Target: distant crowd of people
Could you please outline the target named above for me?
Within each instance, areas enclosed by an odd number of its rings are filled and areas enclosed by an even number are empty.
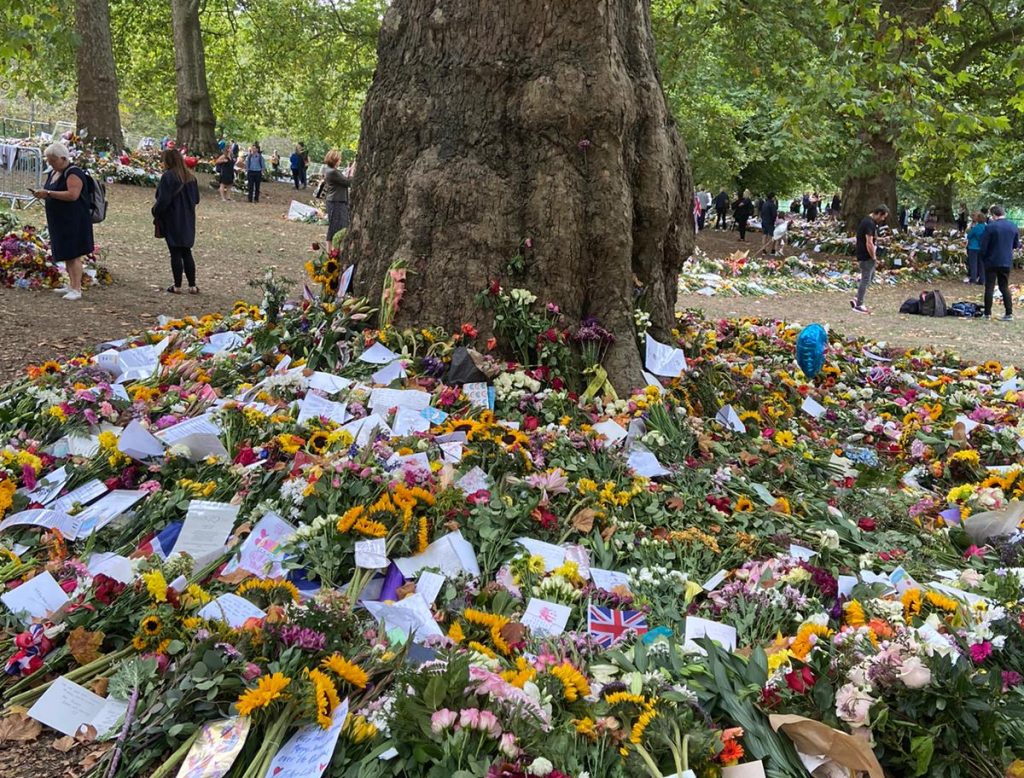
[[[43,188],[32,192],[33,196],[44,202],[53,262],[64,262],[69,278],[68,285],[57,290],[69,301],[81,300],[84,262],[95,248],[89,174],[73,163],[67,145],[57,142],[47,147],[43,153],[49,169]],[[170,258],[172,281],[166,292],[181,295],[185,281],[190,294],[199,294],[193,250],[196,236],[196,208],[200,201],[200,189],[194,172],[195,158],[190,158],[187,165],[185,156],[172,140],[165,137],[160,143],[163,172],[157,186],[152,212],[155,238],[165,240]],[[217,177],[215,185],[222,201],[230,201],[237,171],[245,171],[247,202],[259,204],[262,184],[266,171],[266,160],[257,141],[241,156],[238,142],[221,139],[215,165]],[[354,162],[345,170],[340,169],[341,153],[332,149],[325,156],[323,177],[317,196],[324,199],[328,218],[327,240],[329,245],[337,233],[349,226],[349,192],[354,171]],[[303,143],[298,143],[288,160],[295,190],[308,188],[309,155]],[[281,158],[276,149],[270,157],[270,165],[275,179],[280,175]]]

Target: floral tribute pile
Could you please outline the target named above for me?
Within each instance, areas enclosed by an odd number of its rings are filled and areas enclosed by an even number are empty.
[[[36,228],[27,225],[18,227],[11,225],[0,237],[0,286],[24,289],[58,288],[66,282],[66,274],[62,271],[63,265],[55,265],[49,256],[49,241]],[[99,263],[100,248],[96,247],[95,252],[86,259],[82,284],[88,286],[92,284],[109,285],[113,280],[109,270]]]
[[[597,368],[612,336],[596,320],[574,323],[527,291],[492,285],[479,299],[495,317],[492,342],[470,321],[456,334],[387,326],[404,293],[405,270],[392,269],[375,330],[367,302],[335,294],[346,286],[336,257],[320,258],[299,304],[271,276],[260,307],[240,303],[231,315],[174,320],[97,353],[31,367],[26,378],[0,391],[0,567],[6,732],[29,716],[60,730],[91,776],[491,776],[804,776],[999,776],[1024,754],[1024,546],[1019,535],[1024,388],[1014,367],[966,364],[926,351],[876,353],[872,344],[831,336],[822,372],[808,380],[793,361],[796,332],[778,321],[679,319],[660,372],[684,351],[686,371],[616,399]]]
[[[841,224],[833,219],[818,219],[812,223],[798,217],[791,220],[786,237],[787,256],[761,256],[756,251],[761,236],[754,234],[753,250],[737,252],[723,259],[714,259],[698,249],[688,261],[680,280],[680,292],[710,296],[763,296],[791,292],[844,291],[858,288],[860,275],[855,257],[855,239],[845,233]],[[966,273],[966,245],[963,236],[946,234],[926,238],[919,232],[891,233],[879,239],[879,263],[874,283],[889,285],[912,281],[921,282],[943,278],[963,278]],[[1019,260],[1024,262],[1024,252],[1020,252]]]

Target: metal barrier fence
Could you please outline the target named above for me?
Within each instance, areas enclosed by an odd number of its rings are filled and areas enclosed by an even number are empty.
[[[28,190],[37,190],[42,188],[45,163],[40,149],[4,144],[0,144],[0,200],[9,200],[13,206],[18,203],[27,204],[34,199]]]

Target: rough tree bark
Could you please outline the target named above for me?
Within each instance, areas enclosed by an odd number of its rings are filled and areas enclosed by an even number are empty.
[[[176,79],[177,109],[177,142],[193,152],[210,153],[216,152],[215,120],[210,100],[205,67],[205,55],[199,17],[199,0],[171,0]]]
[[[854,231],[862,219],[880,204],[888,205],[893,221],[897,212],[897,173],[898,157],[893,141],[881,133],[873,131],[864,133],[861,138],[867,150],[868,159],[855,166],[843,185],[842,212],[847,231]]]
[[[678,273],[693,246],[692,187],[686,152],[669,113],[659,81],[649,17],[649,0],[596,0],[587,3],[522,0],[517,3],[480,3],[475,0],[395,0],[385,16],[379,41],[377,70],[365,104],[353,199],[353,218],[343,251],[356,263],[356,291],[378,300],[387,271],[394,261],[405,260],[410,272],[396,322],[441,325],[455,331],[463,321],[486,325],[472,298],[494,280],[531,289],[542,302],[556,302],[571,321],[594,314],[618,337],[604,364],[619,389],[637,385],[642,367],[632,318],[638,293],[652,316],[656,335],[665,336],[673,323]],[[525,238],[533,239],[523,280],[503,277],[504,267]]]
[[[75,29],[80,41],[76,51],[77,92],[76,121],[79,132],[87,132],[87,139],[98,148],[112,148],[119,151],[124,145],[118,105],[118,87],[112,45],[108,0],[75,0]]]

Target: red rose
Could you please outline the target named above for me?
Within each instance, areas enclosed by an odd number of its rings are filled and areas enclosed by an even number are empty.
[[[531,432],[537,430],[539,425],[539,421],[538,417],[532,416],[526,416],[522,424],[522,428],[524,431]]]
[[[69,578],[59,582],[60,587],[65,593],[70,594],[77,588],[77,580],[73,578]]]
[[[858,520],[857,524],[860,529],[866,532],[871,532],[875,530],[877,526],[875,519],[865,517]]]
[[[787,673],[785,679],[788,686],[792,691],[801,694],[809,693],[813,687],[816,679],[809,667],[805,666],[799,670]]]

